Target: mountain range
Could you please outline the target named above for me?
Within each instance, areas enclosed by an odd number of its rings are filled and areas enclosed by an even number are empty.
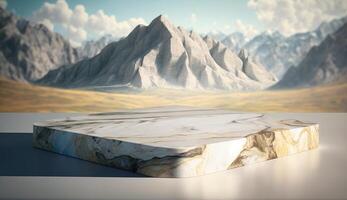
[[[306,57],[301,61],[299,65],[295,67],[291,67],[284,76],[273,88],[282,88],[303,87],[307,87],[314,86],[327,83],[339,81],[347,81],[347,23],[346,23],[333,34],[327,36],[325,40],[318,46],[313,47],[308,53]]]
[[[79,60],[78,51],[69,44],[70,43],[60,35],[49,30],[43,25],[34,23],[14,15],[10,12],[0,7],[0,64],[1,62],[0,74],[11,79],[27,82],[34,81],[41,78],[49,71],[57,68],[62,65],[74,63]]]
[[[242,49],[246,42],[246,39],[242,32],[235,32],[233,33],[228,35],[224,37],[221,41],[221,42],[232,50],[236,52],[238,52]]]
[[[77,87],[100,86],[123,85],[128,87],[145,88],[157,88],[178,87],[188,89],[214,89],[237,90],[255,90],[264,88],[276,82],[276,78],[262,67],[252,62],[245,62],[249,57],[245,57],[243,61],[239,56],[231,51],[221,43],[214,40],[208,37],[204,39],[198,34],[192,31],[186,31],[180,27],[176,27],[163,16],[160,16],[155,19],[147,26],[139,25],[125,38],[117,42],[114,42],[105,47],[99,54],[92,58],[83,60],[73,65],[66,65],[50,72],[37,83],[41,84],[62,87]],[[260,73],[254,77],[254,72]]]
[[[252,55],[253,59],[260,63],[273,73],[280,79],[281,79],[285,72],[292,66],[296,66],[306,55],[311,48],[321,43],[328,35],[333,33],[338,30],[341,26],[347,22],[347,17],[339,19],[335,19],[329,22],[324,22],[315,30],[303,33],[298,33],[291,36],[287,37],[278,32],[264,32],[254,37],[254,38],[246,42],[242,33],[237,32],[225,37],[222,41],[227,47],[237,51],[242,48],[246,49]]]
[[[236,91],[246,91],[264,89],[269,87],[274,88],[307,87],[332,82],[339,80],[346,81],[346,27],[347,17],[322,23],[316,30],[286,37],[278,32],[264,32],[256,36],[252,40],[247,40],[242,33],[238,32],[226,36],[221,33],[210,34],[203,36],[173,25],[169,20],[162,16],[157,17],[147,26],[139,25],[125,38],[115,38],[110,35],[106,35],[98,40],[85,42],[82,47],[75,48],[59,34],[51,31],[43,25],[34,23],[19,17],[8,11],[0,8],[0,75],[14,80],[56,87],[71,88],[119,87],[144,89],[151,88],[218,89]],[[275,85],[277,81],[276,74],[280,77],[280,81]]]
[[[107,34],[96,40],[90,40],[85,42],[81,47],[77,48],[78,53],[81,59],[89,58],[93,57],[99,53],[100,53],[103,48],[112,42],[119,40],[120,39],[109,34]]]

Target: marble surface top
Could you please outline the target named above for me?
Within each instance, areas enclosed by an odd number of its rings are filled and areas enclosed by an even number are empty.
[[[210,109],[174,108],[176,109],[147,109],[132,111],[123,111],[108,113],[99,113],[76,117],[69,117],[62,119],[38,122],[33,125],[38,126],[42,126],[57,130],[89,135],[105,138],[125,141],[159,147],[174,148],[180,148],[193,147],[201,145],[238,139],[264,130],[289,129],[301,128],[310,125],[314,124],[291,119],[283,120],[272,120],[266,114],[254,113],[243,113],[224,110]]]

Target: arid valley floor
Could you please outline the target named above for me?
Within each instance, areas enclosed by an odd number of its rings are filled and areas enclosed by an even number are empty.
[[[102,112],[113,111],[119,109],[127,109],[173,105],[203,107],[222,108],[238,111],[269,112],[347,112],[347,83],[335,84],[309,88],[286,90],[272,90],[252,92],[231,92],[209,91],[187,91],[171,89],[166,90],[162,89],[128,93],[121,92],[117,93],[110,93],[85,90],[61,89],[37,86],[17,82],[1,78],[0,81],[0,112]]]

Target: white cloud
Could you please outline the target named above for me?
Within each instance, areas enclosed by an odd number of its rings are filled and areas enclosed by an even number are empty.
[[[117,22],[115,15],[109,15],[105,14],[101,9],[94,14],[90,15],[88,21],[87,28],[89,31],[93,31],[98,35],[111,34],[116,37],[121,37],[129,33],[133,28],[139,24],[146,24],[146,22],[141,18],[132,18],[126,21]]]
[[[254,27],[252,25],[243,23],[241,20],[236,20],[234,24],[235,26],[235,30],[244,34],[247,39],[249,39],[256,35],[258,32],[258,30]]]
[[[96,13],[90,14],[87,13],[83,5],[76,5],[74,9],[70,8],[65,0],[59,0],[55,3],[44,3],[40,9],[33,13],[32,19],[37,22],[46,25],[49,29],[53,30],[55,26],[60,25],[63,29],[63,34],[70,40],[71,44],[80,45],[88,36],[100,36],[106,34],[110,34],[116,37],[122,37],[128,34],[133,28],[139,24],[146,24],[145,20],[141,18],[133,18],[123,21],[117,21],[115,15],[108,15],[102,10],[98,10]]]
[[[88,18],[89,18],[88,14],[85,10],[85,7],[82,5],[77,5],[75,8],[70,20],[72,25],[76,27],[82,27],[88,22]]]
[[[36,20],[41,21],[45,19],[47,19],[54,23],[59,23],[64,24],[69,23],[69,21],[73,12],[69,7],[65,0],[58,0],[55,4],[46,2],[43,5],[39,10],[33,13],[33,19]]]
[[[76,28],[75,26],[69,25],[65,25],[64,27],[66,30],[66,36],[71,40],[74,42],[77,42],[77,44],[83,42],[86,38],[87,40],[87,33],[84,29],[80,28]]]
[[[5,9],[7,6],[7,1],[5,0],[0,0],[0,7]]]
[[[347,12],[347,0],[276,0],[250,0],[248,3],[248,7],[255,10],[258,19],[269,29],[273,30],[277,30],[286,35],[290,35],[298,32],[302,32],[309,31],[316,28],[323,21],[328,21],[334,18],[345,16]]]

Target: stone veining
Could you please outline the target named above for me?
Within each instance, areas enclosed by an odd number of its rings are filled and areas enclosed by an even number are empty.
[[[98,163],[131,171],[149,176],[160,177],[189,177],[203,175],[272,159],[312,149],[317,148],[319,143],[318,124],[293,120],[273,120],[263,114],[249,113],[237,113],[225,110],[205,109],[181,109],[175,110],[163,109],[159,111],[143,110],[97,114],[71,118],[34,123],[33,146],[47,150]]]

